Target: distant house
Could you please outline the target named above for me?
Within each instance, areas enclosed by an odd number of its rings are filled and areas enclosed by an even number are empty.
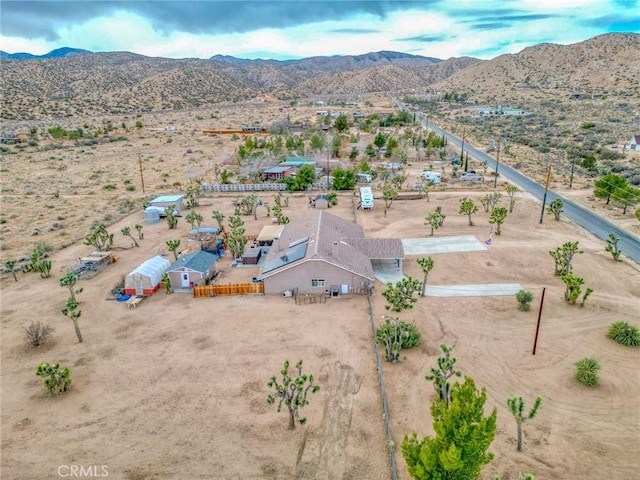
[[[262,171],[262,181],[275,181],[292,176],[297,170],[294,166],[286,165],[284,166],[279,166],[266,169]]]
[[[264,283],[266,294],[281,294],[289,290],[297,289],[299,293],[339,295],[367,291],[374,283],[374,274],[372,260],[393,260],[401,270],[404,253],[401,240],[396,238],[365,238],[362,227],[345,219],[331,214],[324,210],[315,210],[310,214],[285,225],[279,237],[275,238],[257,278]]]
[[[640,151],[640,135],[634,135],[627,144],[626,147],[629,150],[636,150]]]
[[[489,116],[494,113],[494,110],[492,108],[488,108],[484,107],[482,108],[478,108],[475,110],[477,114],[481,115],[482,116]]]
[[[197,285],[204,285],[209,279],[213,278],[216,272],[216,265],[217,255],[212,254],[204,251],[197,251],[182,256],[168,267],[166,272],[174,289],[179,290],[191,289]]]

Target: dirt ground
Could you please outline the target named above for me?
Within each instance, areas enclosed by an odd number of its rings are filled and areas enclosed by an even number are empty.
[[[114,133],[128,140],[80,148],[67,145],[41,151],[29,150],[2,158],[1,261],[25,255],[38,239],[52,246],[53,277],[43,280],[35,274],[2,275],[0,297],[1,347],[1,478],[14,479],[62,478],[71,466],[82,466],[118,479],[389,479],[389,460],[367,298],[359,296],[330,299],[326,304],[296,305],[292,299],[275,296],[199,298],[161,291],[132,309],[107,298],[113,286],[139,263],[156,254],[167,255],[166,240],[184,238],[189,227],[181,218],[177,230],[169,231],[165,222],[144,226],[139,248],[133,248],[120,229],[142,223],[141,201],[148,195],[179,192],[191,178],[201,177],[214,184],[215,166],[227,163],[242,140],[202,135],[202,130],[276,121],[286,117],[314,122],[314,108],[294,108],[283,114],[276,104],[226,105],[212,110],[142,115],[143,130],[130,128],[137,118],[124,118],[130,129]],[[399,316],[416,322],[423,335],[423,346],[408,352],[401,364],[383,366],[391,427],[400,479],[409,480],[399,447],[405,434],[432,435],[429,407],[434,389],[423,377],[436,362],[441,342],[454,346],[460,369],[488,391],[488,409],[498,408],[498,432],[491,448],[496,457],[483,471],[484,479],[517,477],[517,472],[533,472],[537,479],[633,479],[640,467],[640,380],[637,350],[624,348],[604,337],[609,323],[621,319],[640,327],[640,267],[628,261],[613,263],[602,242],[564,219],[556,223],[548,214],[539,225],[540,204],[520,192],[515,208],[487,251],[434,255],[435,265],[429,284],[519,283],[535,294],[531,312],[520,312],[513,297],[420,298],[415,308]],[[381,199],[368,213],[353,209],[350,194],[342,194],[330,212],[360,223],[368,236],[409,238],[429,235],[423,219],[439,205],[448,217],[436,236],[472,234],[484,241],[489,233],[488,215],[480,209],[471,228],[457,211],[460,198],[470,196],[478,203],[488,187],[452,184],[431,189],[430,199],[395,201],[385,216]],[[114,252],[118,261],[90,280],[82,280],[80,325],[85,341],[78,345],[71,322],[60,313],[68,294],[57,282],[69,266],[93,250],[81,243],[93,221],[104,221],[115,235]],[[266,404],[268,378],[281,370],[284,359],[304,359],[304,368],[317,376],[321,389],[305,408],[309,425],[289,432],[286,416]],[[575,239],[585,251],[575,259],[575,271],[595,290],[583,308],[564,305],[562,281],[553,276],[553,262],[547,251]],[[73,389],[61,398],[48,398],[34,369],[44,360],[72,368]],[[515,449],[516,426],[506,407],[506,398],[520,393],[529,407],[537,394],[544,398],[538,417],[525,424],[524,452]],[[574,361],[593,355],[602,363],[601,384],[595,388],[582,387],[574,378]],[[568,193],[638,235],[631,211],[625,216],[589,199],[590,190],[576,187]],[[39,349],[25,348],[22,331],[34,319],[56,327],[47,344]],[[215,226],[211,211],[233,212],[232,196],[207,194],[198,209],[208,226]],[[221,283],[251,281],[256,268],[233,268],[227,255],[218,262]],[[293,220],[309,212],[306,194],[293,195],[284,213]],[[382,283],[376,282],[372,299],[375,322],[385,314]],[[244,216],[248,235],[272,222],[262,207],[257,220]],[[537,354],[531,354],[540,296],[546,287]],[[422,278],[414,257],[405,259],[405,274]],[[408,166],[408,186],[416,179],[425,163]],[[391,109],[387,98],[367,111]],[[146,192],[142,193],[139,166],[143,168]],[[85,119],[91,125],[104,125],[105,119]],[[363,145],[372,140],[361,132]]]
[[[133,309],[107,298],[114,283],[149,256],[166,253],[165,240],[183,237],[189,226],[181,219],[177,232],[168,230],[165,222],[145,226],[140,248],[131,248],[122,236],[116,239],[117,262],[90,280],[82,281],[80,326],[86,341],[78,345],[70,321],[60,313],[67,295],[56,281],[77,258],[92,249],[79,243],[53,254],[54,276],[44,280],[33,274],[19,274],[17,283],[7,276],[2,283],[2,478],[40,479],[57,477],[69,465],[106,466],[111,479],[389,479],[389,464],[367,298],[358,296],[329,299],[326,304],[296,305],[292,299],[275,296],[243,296],[193,299],[189,294],[156,293]],[[564,220],[538,222],[539,204],[519,193],[515,209],[487,251],[434,255],[435,265],[429,284],[498,283],[519,282],[535,295],[531,312],[520,312],[513,297],[420,298],[414,309],[400,314],[402,319],[415,321],[423,335],[423,345],[406,353],[403,363],[383,366],[393,442],[398,448],[405,434],[432,435],[429,407],[434,389],[423,377],[436,360],[441,342],[454,346],[460,369],[488,391],[487,409],[498,408],[498,430],[491,448],[496,457],[483,471],[483,478],[511,478],[519,472],[533,472],[537,479],[633,478],[638,470],[640,391],[637,350],[622,347],[604,337],[607,326],[617,319],[640,325],[639,267],[627,261],[614,264],[599,240]],[[427,199],[394,202],[385,218],[380,200],[373,211],[355,211],[356,220],[369,236],[410,238],[429,235],[423,218],[439,204],[448,218],[436,236],[472,234],[484,241],[489,231],[487,214],[479,211],[471,228],[457,210],[460,197],[480,198],[481,192],[435,192]],[[268,378],[278,372],[284,360],[304,359],[304,369],[315,374],[322,388],[305,408],[310,424],[289,432],[285,414],[266,404]],[[570,240],[579,240],[584,252],[575,259],[575,271],[595,290],[583,308],[565,305],[548,251]],[[67,395],[49,399],[34,369],[43,360],[72,368],[73,388]],[[507,397],[522,394],[529,406],[537,394],[544,398],[538,417],[524,425],[524,452],[515,451],[516,426],[506,407]],[[602,364],[601,384],[593,389],[582,386],[574,378],[573,362],[586,356],[596,356]],[[22,329],[34,318],[56,327],[49,343],[38,349],[25,348]],[[258,272],[253,268],[232,268],[227,256],[218,261],[222,284],[248,280]],[[198,209],[206,219],[214,208],[231,214],[233,197],[206,196]],[[546,289],[537,355],[530,354],[542,288]],[[342,194],[330,212],[354,220],[351,196]],[[297,195],[285,211],[293,220],[308,212],[306,195]],[[382,284],[376,282],[372,299],[375,322],[385,314]],[[245,216],[248,234],[271,222],[260,208],[258,221]],[[413,258],[405,259],[405,273],[421,279],[420,270]],[[113,231],[142,221],[140,212],[109,228]],[[397,447],[398,476],[407,480],[406,466]]]

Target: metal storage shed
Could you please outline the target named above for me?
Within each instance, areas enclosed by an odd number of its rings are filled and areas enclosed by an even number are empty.
[[[124,293],[137,296],[148,296],[153,294],[159,289],[162,276],[172,263],[162,256],[156,256],[145,261],[128,274],[125,280]]]
[[[184,195],[166,195],[164,196],[160,196],[150,201],[149,206],[155,207],[159,207],[163,209],[171,205],[175,205],[175,210],[179,212],[184,210]]]

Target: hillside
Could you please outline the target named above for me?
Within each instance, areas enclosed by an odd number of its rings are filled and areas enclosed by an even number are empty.
[[[263,60],[245,60],[217,55],[208,60],[153,58],[126,52],[78,54],[71,49],[58,50],[76,53],[59,58],[3,59],[0,65],[0,83],[2,103],[0,118],[11,121],[42,120],[60,117],[114,114],[137,114],[150,111],[187,109],[229,101],[240,101],[267,95],[286,100],[317,95],[358,95],[374,92],[397,94],[458,91],[480,102],[508,102],[523,99],[548,99],[561,93],[604,94],[617,97],[637,97],[640,91],[640,34],[606,34],[572,45],[543,44],[528,48],[517,54],[504,55],[485,61],[466,57],[443,60],[392,52],[376,52],[355,56],[314,57],[287,61]]]
[[[623,97],[637,97],[640,93],[640,34],[608,34],[599,36],[586,41],[566,46],[551,44],[542,44],[527,48],[516,54],[502,55],[491,60],[478,62],[463,69],[459,69],[442,81],[434,83],[432,89],[465,92],[471,97],[484,101],[495,99],[545,98],[554,92],[592,94],[605,94]]]

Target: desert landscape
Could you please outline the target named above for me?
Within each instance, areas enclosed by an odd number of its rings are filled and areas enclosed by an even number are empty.
[[[378,131],[398,139],[405,178],[400,193],[417,197],[414,185],[427,168],[442,173],[442,181],[419,199],[396,199],[385,209],[380,182],[372,182],[376,200],[373,210],[358,209],[357,191],[336,191],[337,201],[327,212],[361,225],[367,238],[431,238],[425,217],[439,206],[447,218],[433,236],[454,243],[457,236],[473,236],[485,250],[406,256],[403,275],[423,279],[417,259],[429,255],[435,264],[427,285],[519,284],[534,295],[531,311],[519,311],[515,295],[444,297],[427,295],[398,317],[415,324],[423,336],[420,347],[402,351],[402,361],[377,368],[373,327],[386,315],[383,283],[376,281],[370,295],[344,295],[306,306],[280,295],[247,295],[194,298],[192,294],[157,292],[132,308],[113,299],[112,290],[141,262],[158,254],[174,261],[166,241],[181,239],[185,254],[190,225],[182,216],[175,231],[164,222],[145,224],[143,205],[158,195],[183,193],[194,184],[249,183],[261,169],[277,165],[285,154],[238,158],[247,136],[203,133],[208,130],[235,130],[244,125],[320,125],[317,110],[333,100],[332,112],[381,116],[394,112],[393,95],[409,95],[424,78],[444,83],[448,69],[461,69],[445,88],[463,89],[483,78],[474,93],[490,102],[505,85],[489,77],[499,70],[467,59],[452,59],[434,69],[415,67],[415,79],[394,64],[355,72],[300,71],[296,83],[273,67],[262,69],[269,87],[260,91],[242,76],[225,102],[221,77],[204,75],[191,61],[175,63],[151,60],[156,81],[131,89],[121,85],[107,98],[90,89],[65,104],[52,85],[41,89],[30,84],[42,65],[2,62],[4,86],[24,77],[35,96],[4,89],[3,130],[30,134],[30,141],[3,146],[0,170],[1,346],[1,477],[9,479],[57,479],[72,466],[92,467],[93,475],[126,480],[179,479],[228,479],[373,480],[390,478],[393,455],[400,480],[410,480],[400,447],[405,434],[433,435],[430,407],[436,391],[424,377],[436,365],[442,343],[452,346],[459,370],[487,392],[486,411],[498,409],[497,432],[489,451],[496,456],[482,471],[482,479],[514,479],[531,472],[537,480],[634,479],[640,468],[640,380],[637,349],[624,347],[606,337],[607,328],[617,320],[640,326],[640,266],[624,256],[615,263],[602,241],[564,218],[546,214],[540,224],[540,202],[521,190],[498,235],[490,233],[489,215],[479,204],[484,195],[501,192],[500,206],[510,206],[504,180],[464,183],[454,177],[450,158],[460,153],[450,146],[440,161],[410,144],[412,125],[366,128],[354,121],[343,136],[338,157],[329,155],[328,146],[304,153],[320,167],[358,168]],[[594,141],[610,153],[612,141],[627,142],[637,117],[622,91],[635,88],[633,61],[614,85],[594,77],[588,91],[609,91],[608,98],[592,98],[580,112],[569,114],[577,103],[549,100],[574,88],[563,70],[533,71],[529,80],[545,84],[556,78],[559,87],[544,91],[513,81],[504,98],[535,110],[524,120],[503,118],[486,127],[473,113],[475,106],[439,102],[429,119],[484,151],[500,131],[514,131],[499,159],[542,182],[547,160],[554,167],[550,187],[638,236],[640,229],[633,206],[626,211],[593,196],[594,172],[577,167],[571,186],[563,144],[554,143],[552,152],[540,153],[546,139],[566,137],[582,145]],[[302,411],[309,423],[289,431],[287,415],[267,403],[268,381],[288,361],[304,360],[304,373],[313,373],[321,388]],[[62,314],[68,294],[58,280],[94,248],[83,241],[99,223],[114,235],[112,252],[117,260],[95,276],[79,281],[80,328],[85,341],[78,343],[71,320]],[[584,252],[574,257],[573,269],[594,291],[583,306],[567,304],[549,251],[575,240]],[[50,398],[35,371],[41,362],[57,362],[71,369],[72,389],[64,395]],[[218,226],[211,212],[223,212],[227,220],[244,194],[203,192],[197,209],[205,226]],[[524,449],[516,451],[516,424],[507,407],[507,398],[522,394],[528,408],[537,396],[543,397],[538,416],[524,425]],[[260,268],[236,265],[228,251],[217,262],[217,284],[252,283]],[[257,215],[242,216],[249,237],[273,222],[274,192],[260,192]],[[602,366],[599,385],[589,388],[575,380],[575,361],[594,356]],[[53,267],[49,278],[20,271],[35,246],[43,246]],[[284,214],[294,221],[310,213],[309,197],[317,191],[288,193]],[[639,173],[640,152],[626,152],[616,161],[598,157],[601,167],[619,166],[633,180]],[[25,328],[33,321],[45,322],[55,329],[42,347],[26,346]],[[216,85],[211,97],[180,87],[185,74]],[[548,45],[499,62],[504,66],[539,62]],[[468,216],[457,212],[462,198],[470,198],[480,207],[470,227]],[[600,38],[584,51],[596,58],[612,49],[611,39]],[[49,128],[92,131],[79,139],[52,138]],[[517,143],[515,132],[541,133],[536,144]],[[603,114],[595,132],[582,133],[581,122]],[[367,161],[374,170],[383,171],[382,163],[401,160],[377,155]],[[543,289],[545,293],[536,355],[532,350]],[[91,63],[77,56],[73,84],[77,89],[79,71]],[[129,57],[105,55],[115,72]],[[638,35],[624,35],[620,42],[638,50]],[[383,378],[389,418],[383,412],[379,372]],[[261,142],[275,142],[277,133],[250,135]],[[142,75],[145,60],[135,56],[134,74]],[[482,172],[484,167],[470,156],[469,168]],[[16,259],[16,280],[5,264]],[[121,232],[128,227],[140,246]],[[142,225],[143,238],[137,238],[134,225]],[[223,74],[240,75],[233,65]],[[362,87],[368,77],[376,80],[369,88]],[[63,61],[46,64],[55,71]],[[394,90],[401,78],[406,89]]]
[[[108,465],[109,477],[127,479],[178,478],[389,478],[390,473],[374,353],[370,314],[377,323],[386,312],[379,282],[374,285],[371,313],[365,296],[344,296],[322,304],[296,305],[291,298],[263,295],[195,299],[189,294],[158,292],[133,309],[106,299],[119,279],[147,257],[167,253],[165,241],[177,235],[164,222],[145,226],[139,249],[131,247],[122,236],[116,243],[117,262],[90,280],[82,281],[80,326],[86,341],[78,345],[70,320],[61,315],[65,294],[55,279],[91,248],[77,243],[51,255],[55,273],[48,280],[29,273],[2,282],[2,471],[5,478],[57,478],[59,465]],[[425,297],[400,317],[415,322],[424,336],[421,347],[403,352],[404,361],[383,366],[393,443],[398,447],[406,434],[432,435],[429,405],[434,396],[433,386],[422,378],[435,363],[441,342],[453,345],[460,369],[488,391],[487,408],[498,408],[498,432],[490,449],[496,457],[483,471],[483,479],[532,471],[540,479],[599,478],[631,478],[637,471],[638,426],[628,415],[640,408],[636,352],[605,338],[606,327],[615,320],[638,324],[638,266],[630,262],[614,263],[599,240],[564,220],[538,223],[539,204],[520,192],[514,211],[486,251],[438,254],[428,284],[519,283],[535,294],[534,306],[547,287],[537,354],[531,355],[537,308],[521,313],[513,296],[449,298]],[[478,213],[471,228],[465,215],[456,214],[460,197],[480,198],[481,192],[448,191],[432,192],[429,199],[395,201],[385,216],[379,203],[373,211],[354,209],[352,194],[341,194],[330,212],[363,225],[367,236],[413,238],[429,236],[423,217],[440,205],[448,218],[436,236],[473,235],[483,241],[488,235],[487,213]],[[266,404],[266,381],[279,370],[284,359],[304,359],[304,367],[317,376],[321,389],[305,408],[310,424],[289,432],[285,415]],[[575,258],[575,269],[595,291],[583,307],[566,305],[548,251],[567,241],[578,241],[585,252]],[[524,452],[515,450],[515,424],[506,407],[506,397],[521,393],[529,403],[537,394],[544,398],[539,417],[526,424]],[[67,395],[50,399],[33,371],[41,361],[57,361],[72,368],[73,388]],[[591,390],[575,381],[573,363],[584,356],[596,356],[602,363],[601,385]],[[35,318],[55,326],[51,340],[40,349],[26,348],[23,339],[23,328]],[[249,282],[257,268],[234,268],[225,256],[218,263],[221,283]],[[233,196],[205,195],[198,210],[206,218],[213,209],[233,213]],[[295,193],[286,212],[293,220],[308,212],[307,196]],[[257,219],[244,217],[249,235],[272,221],[261,208]],[[108,227],[112,231],[143,221],[141,210]],[[407,257],[404,274],[422,278],[414,258]],[[399,478],[408,479],[402,457],[396,447]],[[178,230],[184,235],[188,226],[182,220]]]

